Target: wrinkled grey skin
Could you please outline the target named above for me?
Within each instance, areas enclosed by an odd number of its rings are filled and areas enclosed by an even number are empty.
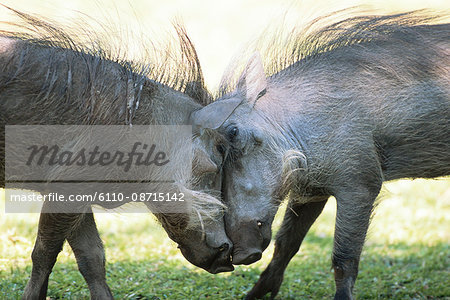
[[[207,127],[211,124],[203,120],[225,114],[230,117],[223,123],[209,127],[226,136],[233,147],[225,154],[229,163],[225,164],[223,190],[225,203],[229,207],[225,219],[226,230],[234,245],[232,264],[249,264],[259,259],[271,237],[270,227],[280,200],[289,197],[288,208],[281,228],[277,236],[272,260],[251,292],[247,295],[247,299],[261,298],[269,292],[274,299],[282,283],[284,270],[297,251],[310,227],[321,212],[330,195],[337,199],[337,213],[332,260],[336,287],[335,299],[351,299],[361,253],[374,203],[383,182],[399,178],[431,178],[450,174],[450,37],[450,24],[441,25],[408,27],[404,26],[393,27],[396,32],[377,41],[344,46],[308,58],[266,79],[261,60],[258,55],[252,57],[240,79],[235,91],[218,100],[222,107],[215,112],[210,105],[206,114],[196,113],[195,123]]]
[[[0,36],[0,173],[1,187],[4,187],[4,125],[56,125],[60,124],[83,125],[125,125],[125,115],[120,113],[131,95],[140,98],[140,104],[132,120],[134,125],[163,124],[175,125],[189,124],[191,113],[202,108],[201,104],[189,96],[134,72],[130,68],[103,57],[84,53],[51,45],[44,45],[9,37]],[[63,244],[67,240],[74,252],[79,268],[89,287],[92,299],[111,299],[112,295],[105,278],[105,257],[103,247],[90,206],[86,204],[85,213],[41,213],[36,242],[31,256],[33,264],[32,273],[23,295],[23,299],[46,299],[48,279]],[[234,270],[230,260],[232,243],[226,235],[222,218],[203,224],[193,222],[195,226],[188,226],[197,215],[188,214],[155,214],[167,232],[170,238],[180,245],[181,252],[192,263],[212,273]],[[221,157],[203,143],[210,140],[203,141],[197,138],[193,172],[200,180],[198,190],[208,188],[219,190],[221,179],[219,169]],[[46,28],[46,24],[29,17],[28,22],[38,30],[55,32],[53,27]],[[137,93],[137,89],[129,87],[139,87],[143,89]],[[186,48],[192,47],[187,39]],[[71,46],[73,41],[68,41],[66,45]],[[173,171],[165,167],[166,172]]]

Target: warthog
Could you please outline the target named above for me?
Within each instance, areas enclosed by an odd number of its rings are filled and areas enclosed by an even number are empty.
[[[168,55],[173,58],[180,57],[180,61],[169,64],[169,60],[159,57],[164,64],[148,64],[140,66],[123,61],[99,47],[100,43],[93,42],[87,46],[83,46],[60,28],[35,17],[19,12],[15,12],[24,22],[19,24],[27,29],[28,35],[3,31],[0,40],[0,152],[0,170],[1,187],[5,187],[5,125],[103,125],[188,124],[192,113],[208,103],[210,98],[204,86],[203,78],[196,52],[182,26],[177,27],[181,52],[179,56],[173,49]],[[204,141],[197,137],[194,142],[195,153],[193,171],[197,178],[182,178],[173,184],[173,189],[185,192],[185,198],[193,208],[185,213],[156,213],[157,217],[171,239],[178,243],[182,253],[191,263],[213,273],[233,270],[230,257],[232,243],[226,236],[223,224],[223,204],[213,196],[200,190],[220,185],[220,174],[218,170],[221,156],[213,152],[207,153],[209,139]],[[108,299],[113,297],[105,279],[105,258],[102,242],[98,233],[90,205],[85,203],[85,213],[41,213],[37,237],[32,254],[33,269],[24,293],[23,299],[46,299],[49,275],[66,239],[75,253],[79,269],[87,282],[92,299]],[[163,172],[177,172],[166,167]],[[45,202],[44,209],[52,203]],[[89,36],[91,41],[95,41],[95,37]],[[96,203],[109,207],[104,203]]]
[[[234,244],[232,264],[249,264],[258,260],[271,239],[271,225],[278,206],[282,199],[288,196],[289,202],[281,229],[277,235],[272,260],[246,299],[259,298],[270,292],[273,299],[282,284],[284,270],[299,248],[310,227],[319,215],[329,197],[334,196],[337,202],[337,210],[332,261],[336,287],[335,299],[352,299],[352,291],[358,272],[359,261],[375,200],[384,181],[402,178],[431,178],[450,174],[450,24],[429,24],[432,19],[418,12],[386,16],[358,16],[331,23],[328,18],[318,20],[309,27],[306,35],[292,35],[278,52],[270,49],[275,55],[266,67],[275,73],[266,78],[261,57],[257,53],[251,58],[233,91],[227,92],[216,102],[195,113],[194,122],[201,127],[214,129],[228,138],[232,148],[222,147],[228,161],[224,168],[223,197],[228,208],[225,218],[226,232]],[[210,125],[210,120],[225,114],[230,117],[222,124]]]

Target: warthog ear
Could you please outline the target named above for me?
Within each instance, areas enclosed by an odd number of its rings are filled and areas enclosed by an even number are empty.
[[[208,173],[213,172],[213,173],[218,171],[218,169],[217,165],[213,162],[205,151],[198,148],[194,150],[193,167],[193,175],[196,176],[200,176],[206,173]]]
[[[260,54],[257,52],[255,52],[250,59],[245,69],[241,75],[237,85],[237,89],[244,93],[249,104],[253,106],[258,99],[265,94],[267,86],[267,82]]]
[[[214,102],[191,114],[191,121],[192,125],[205,129],[216,129],[220,127],[225,121],[233,112],[242,101],[242,99],[236,98],[231,98]]]

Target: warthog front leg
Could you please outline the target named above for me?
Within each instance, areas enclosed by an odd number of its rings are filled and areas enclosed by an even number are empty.
[[[275,297],[278,292],[283,280],[283,275],[286,268],[291,259],[298,251],[303,240],[311,226],[320,214],[323,209],[328,197],[323,197],[323,199],[317,202],[311,202],[304,204],[295,204],[297,199],[291,198],[287,209],[284,218],[282,225],[277,235],[275,245],[275,250],[271,262],[261,275],[258,281],[246,297],[247,300],[258,298],[262,298],[267,293],[271,292],[271,300]]]
[[[99,236],[92,211],[89,213],[83,214],[83,217],[68,237],[67,239],[75,255],[78,265],[79,270],[83,276],[87,283],[91,294],[91,299],[112,299],[113,297],[111,292],[106,282],[105,259],[103,244]]]
[[[34,248],[31,256],[33,265],[31,277],[26,286],[22,299],[46,299],[48,283],[48,279],[59,253],[62,249],[63,244],[66,238],[73,226],[77,222],[80,217],[80,214],[59,214],[41,213],[39,223],[37,236]]]
[[[373,209],[373,204],[379,191],[372,192],[364,188],[353,188],[354,191],[338,193],[335,196],[337,200],[337,207],[334,246],[332,258],[336,288],[336,293],[334,299],[344,300],[352,299],[352,292],[354,284],[358,274],[358,267],[361,253],[368,228],[371,214]]]

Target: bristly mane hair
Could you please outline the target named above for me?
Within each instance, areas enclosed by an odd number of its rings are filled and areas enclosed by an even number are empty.
[[[0,22],[7,26],[8,30],[0,29],[0,35],[30,42],[39,45],[72,50],[84,54],[92,55],[100,60],[109,60],[119,64],[127,71],[155,81],[188,95],[202,105],[208,105],[211,101],[211,97],[206,87],[197,53],[182,23],[178,21],[173,24],[177,37],[166,39],[164,46],[155,47],[155,42],[138,32],[125,32],[124,36],[136,42],[133,46],[138,47],[141,56],[138,60],[127,57],[127,50],[120,47],[123,34],[119,35],[102,23],[95,21],[100,28],[100,32],[83,22],[82,26],[66,26],[39,16],[28,14],[0,4],[19,18],[17,22]],[[118,40],[111,49],[111,38]]]
[[[223,75],[219,89],[215,96],[220,98],[236,89],[237,80],[251,54],[256,51],[260,52],[262,57],[266,76],[274,78],[283,70],[298,64],[303,64],[325,53],[335,49],[356,44],[383,40],[391,34],[398,32],[407,32],[410,27],[436,23],[443,20],[445,16],[433,14],[425,10],[421,10],[390,15],[365,15],[356,7],[335,12],[315,19],[305,26],[287,31],[283,25],[278,29],[267,30],[253,43],[243,53],[239,53],[238,58],[232,61]]]

